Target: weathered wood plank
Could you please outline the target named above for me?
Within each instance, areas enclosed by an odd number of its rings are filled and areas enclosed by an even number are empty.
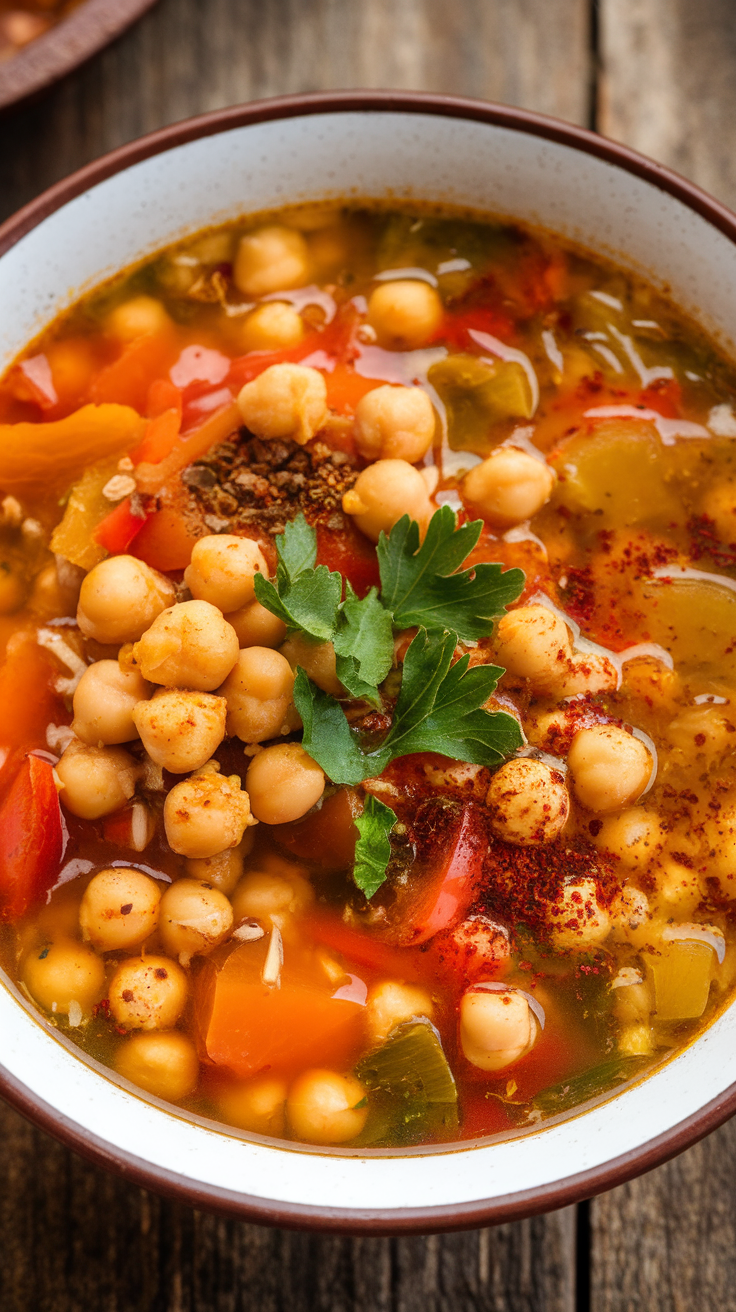
[[[146,1193],[91,1166],[29,1126],[18,1115],[0,1104],[0,1306],[4,1312],[197,1312],[371,1312],[574,1312],[574,1209],[522,1223],[466,1234],[394,1240],[322,1236],[266,1229],[197,1212]]]
[[[736,1312],[736,1124],[731,1123],[665,1166],[594,1201],[592,1208],[591,1312],[694,1312],[711,1308],[723,1312]]]
[[[599,0],[600,69],[598,115],[599,130],[626,143],[683,173],[729,204],[736,205],[736,161],[733,124],[736,118],[736,29],[733,0],[619,0]]]
[[[37,104],[0,119],[0,218],[5,217],[52,182],[114,146],[168,122],[231,103],[292,92],[358,86],[430,89],[502,100],[581,122],[587,120],[589,93],[588,0],[420,0],[268,0],[207,0],[163,0],[138,26]]]

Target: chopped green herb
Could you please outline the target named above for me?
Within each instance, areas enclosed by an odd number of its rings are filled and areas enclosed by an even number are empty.
[[[337,676],[351,696],[366,699],[375,705],[381,705],[378,687],[386,677],[393,663],[393,628],[390,614],[382,606],[375,588],[371,588],[367,595],[360,600],[347,582],[345,600],[340,607],[337,629],[333,638],[336,655]]]
[[[393,810],[370,794],[362,813],[355,821],[359,836],[356,846],[353,876],[355,882],[369,900],[385,881],[388,863],[391,855],[390,834],[397,819]]]
[[[500,564],[482,563],[461,572],[457,572],[477,543],[482,527],[480,520],[457,527],[457,516],[449,506],[442,506],[431,518],[424,541],[420,544],[419,526],[406,515],[394,525],[389,536],[381,535],[377,549],[382,586],[381,599],[398,629],[421,626],[429,630],[452,630],[463,640],[476,640],[491,633],[494,621],[521,593],[525,576],[520,569],[503,570]]]
[[[577,1105],[610,1090],[618,1084],[635,1076],[649,1064],[649,1058],[642,1056],[628,1056],[622,1055],[610,1059],[583,1072],[576,1076],[540,1091],[533,1099],[534,1106],[547,1115],[551,1115],[568,1110]]]
[[[316,534],[301,514],[295,520],[287,524],[277,543],[278,562],[275,585],[258,573],[254,580],[255,594],[260,603],[285,623],[290,632],[301,632],[318,643],[331,640],[335,631],[342,590],[342,576],[323,565],[315,567],[316,555]]]

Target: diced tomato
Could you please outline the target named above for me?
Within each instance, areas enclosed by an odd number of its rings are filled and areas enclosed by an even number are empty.
[[[487,831],[482,809],[476,804],[468,803],[459,812],[444,841],[439,843],[436,853],[421,863],[422,869],[411,874],[407,883],[399,888],[390,909],[388,926],[379,932],[386,941],[405,946],[419,945],[462,919],[477,895],[488,845]]]
[[[512,319],[499,308],[488,306],[477,306],[454,313],[446,313],[442,324],[436,335],[437,339],[445,342],[457,351],[478,350],[469,334],[471,330],[484,332],[508,342],[514,334],[514,325]]]
[[[64,833],[58,796],[51,762],[29,754],[24,762],[0,808],[0,920],[13,920],[24,914],[28,907],[42,898],[55,881],[62,859],[64,844]]]
[[[316,332],[307,334],[298,345],[278,351],[264,351],[250,352],[243,356],[233,359],[226,381],[232,388],[240,388],[257,377],[268,368],[275,364],[291,362],[297,363],[323,348],[323,334]]]
[[[340,954],[347,962],[370,972],[392,975],[404,980],[412,979],[421,980],[426,974],[426,960],[420,954],[389,944],[370,930],[360,930],[346,924],[338,915],[327,912],[316,911],[307,914],[304,924],[305,931],[319,943]]]
[[[193,548],[197,539],[190,534],[181,515],[171,507],[164,507],[150,516],[132,542],[130,553],[159,571],[184,570],[190,562]]]
[[[145,413],[151,419],[156,418],[169,410],[177,410],[181,417],[183,402],[181,390],[168,378],[157,378],[149,385]]]
[[[205,1059],[229,1069],[242,1079],[265,1069],[296,1070],[306,1064],[344,1069],[352,1065],[363,1041],[363,1007],[357,1001],[338,996],[340,987],[331,982],[310,951],[287,941],[279,986],[264,984],[261,978],[268,946],[267,939],[237,947],[219,968],[209,960],[201,971],[196,984],[195,1009]]]
[[[364,395],[380,385],[380,380],[364,377],[356,372],[350,365],[339,363],[326,377],[328,407],[339,414],[354,413],[357,405]]]
[[[326,868],[337,870],[351,868],[355,858],[355,846],[358,835],[354,819],[362,811],[362,804],[355,790],[344,787],[327,799],[320,809],[295,822],[274,826],[271,831],[272,837],[293,854],[304,859],[318,861]]]
[[[130,497],[121,502],[98,525],[93,534],[94,540],[113,554],[125,552],[141,530],[149,517],[144,511],[138,512],[133,508]]]
[[[90,389],[89,398],[96,402],[115,401],[131,406],[141,414],[145,412],[150,385],[165,376],[180,351],[173,331],[168,330],[160,334],[138,338],[125,347],[118,359],[99,372]]]
[[[349,582],[358,596],[364,596],[372,586],[380,586],[380,577],[375,547],[351,522],[347,522],[342,530],[334,532],[321,524],[317,524],[317,563],[327,565],[330,570],[339,571]]]
[[[168,409],[149,420],[141,443],[129,454],[134,465],[144,461],[152,463],[159,463],[171,452],[179,436],[182,416],[181,397],[179,406]]]
[[[48,723],[67,724],[69,719],[61,699],[52,686],[54,667],[52,659],[44,649],[38,646],[30,633],[15,634],[8,644],[6,661],[0,668],[0,704],[3,708],[0,724],[0,751],[6,750],[5,762],[0,768],[0,791],[7,776],[9,754],[14,748],[26,752],[47,747],[46,734]]]

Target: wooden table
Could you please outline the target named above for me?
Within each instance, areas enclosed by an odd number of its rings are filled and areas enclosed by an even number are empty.
[[[736,1312],[736,1124],[725,1127],[675,1161],[592,1202],[522,1223],[451,1236],[392,1240],[310,1236],[223,1220],[159,1199],[95,1169],[0,1106],[0,1312],[420,1312],[639,1312]],[[736,5],[730,0],[300,0],[165,0],[131,32],[39,103],[0,120],[0,218],[8,214],[65,173],[132,137],[188,115],[256,97],[351,86],[416,88],[477,96],[517,104],[597,128],[694,178],[726,203],[736,206]]]

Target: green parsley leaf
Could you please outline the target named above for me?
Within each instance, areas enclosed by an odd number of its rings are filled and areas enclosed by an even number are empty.
[[[421,630],[409,647],[404,664],[402,684],[389,733],[381,745],[368,753],[362,749],[358,733],[351,728],[338,702],[312,684],[302,669],[295,680],[294,700],[304,725],[303,746],[334,783],[356,784],[381,774],[392,760],[415,752],[432,751],[455,759],[483,765],[495,765],[523,744],[517,720],[505,713],[484,711],[483,705],[494,689],[501,671],[496,667],[484,665],[469,670],[467,655],[451,665],[456,643],[455,633],[429,634]]]
[[[372,588],[364,598],[358,598],[349,583],[346,583],[346,597],[340,609],[337,631],[333,639],[337,660],[337,676],[352,697],[365,698],[375,705],[380,705],[378,686],[386,677],[393,663],[393,634],[391,617],[379,601],[376,587]]]
[[[389,734],[380,750],[392,759],[419,752],[434,752],[454,759],[487,766],[498,764],[524,743],[515,717],[503,712],[488,712],[482,708],[495,689],[503,669],[489,665],[478,665],[468,670],[469,659],[467,655],[452,664],[457,636],[452,632],[437,634],[420,630],[406,653],[401,688]]]
[[[418,626],[431,630],[452,630],[463,640],[476,640],[491,633],[494,621],[519,595],[524,583],[524,573],[518,569],[503,570],[499,563],[482,563],[461,572],[457,572],[478,541],[482,526],[480,519],[457,528],[457,514],[445,504],[431,517],[424,541],[420,545],[419,526],[406,515],[394,525],[389,536],[381,534],[377,549],[382,586],[381,601],[392,614],[395,627],[402,629]]]
[[[393,810],[373,796],[369,794],[362,814],[354,821],[360,834],[356,844],[353,879],[369,900],[387,879],[386,871],[391,854],[390,833],[397,819]]]
[[[302,744],[305,750],[322,768],[327,776],[335,783],[358,784],[374,772],[374,767],[362,751],[358,734],[352,730],[338,701],[317,687],[308,677],[302,668],[297,668],[293,695],[295,704],[303,723]]]
[[[261,604],[285,623],[290,631],[302,632],[317,642],[331,641],[335,630],[342,592],[342,576],[323,565],[315,567],[316,553],[316,533],[301,514],[285,526],[284,532],[278,535],[276,541],[278,560],[275,585],[258,573],[254,580],[255,596]]]

